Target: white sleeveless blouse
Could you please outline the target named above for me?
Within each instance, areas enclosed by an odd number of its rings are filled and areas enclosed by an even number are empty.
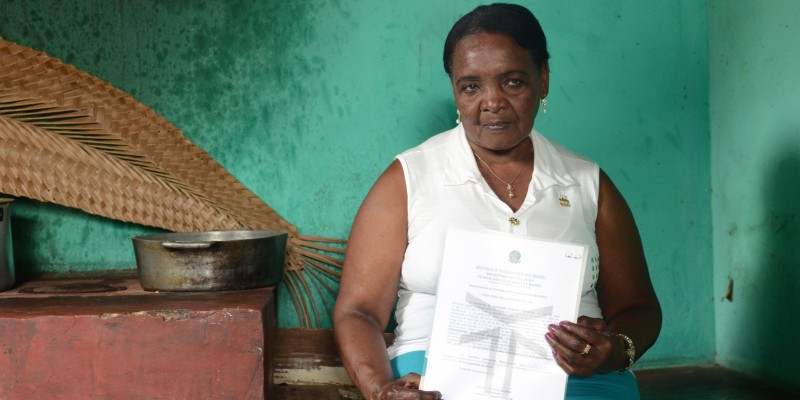
[[[398,325],[395,331],[396,338],[388,350],[390,358],[412,351],[427,350],[446,233],[449,227],[493,230],[539,238],[587,245],[589,249],[589,261],[584,272],[584,283],[579,314],[597,318],[602,316],[594,289],[599,274],[599,254],[595,236],[599,181],[599,169],[597,164],[545,138],[534,129],[531,133],[534,150],[534,170],[525,200],[518,211],[514,212],[495,195],[480,173],[462,126],[432,137],[420,145],[397,156],[404,170],[408,201],[408,245],[402,265],[398,304],[395,315]],[[515,226],[508,221],[513,216],[520,223]]]

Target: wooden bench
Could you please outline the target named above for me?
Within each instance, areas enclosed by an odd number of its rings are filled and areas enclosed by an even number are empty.
[[[278,399],[298,400],[303,399],[332,400],[361,398],[343,367],[337,351],[331,330],[292,329],[278,329],[275,337],[274,372],[273,380],[275,384],[273,392]],[[688,399],[723,400],[800,399],[800,393],[792,393],[753,379],[737,372],[714,365],[642,369],[635,371],[643,400],[681,400]],[[384,337],[388,343],[393,339],[389,333]]]

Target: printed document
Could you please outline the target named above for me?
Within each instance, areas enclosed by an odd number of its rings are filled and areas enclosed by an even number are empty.
[[[588,248],[580,245],[533,239],[528,237],[497,232],[450,229],[446,240],[442,269],[438,286],[435,312],[422,389],[440,391],[445,399],[564,399],[567,375],[554,361],[551,349],[544,338],[548,325],[565,320],[576,321]]]

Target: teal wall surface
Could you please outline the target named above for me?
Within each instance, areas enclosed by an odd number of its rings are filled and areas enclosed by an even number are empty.
[[[754,0],[733,2],[712,0],[710,4],[710,120],[712,165],[713,209],[714,287],[717,360],[724,365],[798,388],[800,349],[797,344],[800,327],[797,308],[800,289],[800,72],[800,46],[800,3],[790,0],[765,2]]]
[[[0,4],[0,36],[46,52],[114,84],[165,116],[303,233],[344,238],[363,197],[394,155],[455,124],[455,109],[448,80],[440,63],[445,35],[457,18],[479,3],[459,0],[394,2],[366,0],[329,1],[225,0],[210,1],[102,0],[89,1],[3,0]],[[714,303],[712,271],[708,115],[708,10],[706,1],[682,0],[620,1],[523,1],[539,18],[547,35],[552,56],[548,113],[538,118],[536,127],[551,138],[598,161],[625,194],[640,227],[655,286],[663,305],[665,322],[660,340],[640,364],[669,365],[712,361],[714,349]],[[27,200],[15,203],[15,246],[19,247],[17,264],[27,271],[83,272],[135,268],[130,236],[151,229],[106,220],[61,207]],[[282,327],[296,324],[292,312],[283,305],[279,317]]]

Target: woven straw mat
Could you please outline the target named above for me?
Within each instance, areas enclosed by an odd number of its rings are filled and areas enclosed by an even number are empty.
[[[80,209],[103,217],[181,232],[233,229],[277,230],[289,232],[284,282],[289,290],[303,326],[319,325],[317,304],[312,291],[336,292],[327,281],[339,279],[344,241],[299,234],[296,228],[250,191],[203,150],[188,140],[179,129],[149,108],[110,84],[46,54],[0,38],[0,192]],[[323,304],[327,312],[331,305]]]

